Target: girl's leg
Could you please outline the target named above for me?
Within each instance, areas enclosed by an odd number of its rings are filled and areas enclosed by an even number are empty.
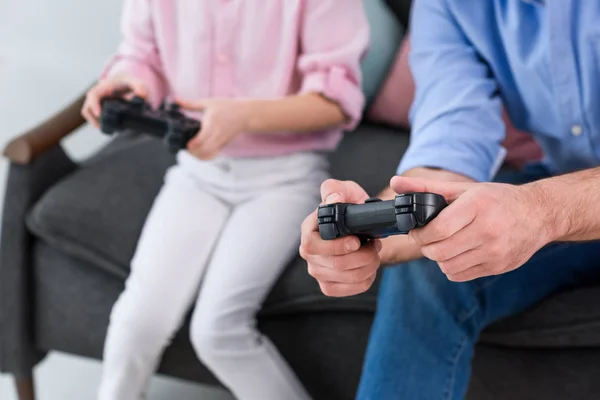
[[[207,271],[192,320],[191,329],[192,342],[199,356],[204,363],[239,400],[303,400],[311,398],[291,369],[272,343],[257,330],[255,316],[267,295],[289,261],[297,253],[301,222],[319,205],[319,185],[325,176],[322,171],[316,171],[312,177],[304,179],[304,183],[288,184],[274,188],[248,202],[244,202],[236,207],[225,227]]]
[[[99,400],[134,400],[142,398],[149,379],[156,367],[162,353],[172,336],[176,332],[195,297],[208,259],[229,212],[228,207],[200,189],[199,183],[185,166],[175,166],[167,174],[164,185],[152,208],[141,235],[136,252],[131,264],[131,272],[124,291],[113,308],[104,351],[104,365],[99,394]]]

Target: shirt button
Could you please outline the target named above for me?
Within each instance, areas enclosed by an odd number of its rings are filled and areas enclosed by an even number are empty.
[[[571,134],[574,136],[579,136],[583,133],[583,129],[581,125],[573,125],[571,128]]]

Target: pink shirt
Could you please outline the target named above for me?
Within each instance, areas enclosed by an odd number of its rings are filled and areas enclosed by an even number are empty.
[[[366,50],[369,38],[369,27],[363,7],[363,0],[198,0],[192,1],[156,0],[126,0],[122,22],[123,38],[117,53],[110,61],[102,77],[125,71],[139,77],[147,83],[153,105],[158,105],[163,98],[175,98],[198,99],[215,97],[273,99],[295,94],[318,92],[338,102],[351,120],[346,126],[308,134],[287,133],[277,134],[243,134],[233,141],[222,151],[229,156],[258,156],[277,155],[306,150],[330,150],[335,148],[341,138],[343,129],[352,129],[360,120],[365,102],[361,87],[360,61]]]

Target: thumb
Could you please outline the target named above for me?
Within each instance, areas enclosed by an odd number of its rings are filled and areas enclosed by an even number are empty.
[[[180,98],[176,99],[176,103],[182,108],[192,111],[204,111],[209,106],[208,101],[208,100],[203,99],[197,100],[193,100],[179,99]]]
[[[449,202],[456,200],[464,192],[474,184],[471,182],[456,182],[417,178],[413,178],[401,176],[397,176],[392,179],[390,184],[392,189],[398,194],[418,192],[424,192],[435,193],[441,195]]]
[[[128,85],[131,90],[135,95],[144,99],[147,99],[148,95],[148,92],[144,84],[144,83],[137,81],[131,81],[133,82],[128,82]]]
[[[353,181],[342,181],[331,179],[327,179],[321,186],[321,194],[324,204],[343,203],[351,203],[360,204],[365,202],[369,197],[363,188]]]

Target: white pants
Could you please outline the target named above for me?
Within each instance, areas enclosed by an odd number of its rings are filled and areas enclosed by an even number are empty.
[[[105,347],[103,372],[99,393],[99,400],[135,400],[143,398],[149,379],[156,369],[163,351],[182,324],[191,306],[195,304],[190,336],[198,357],[239,400],[282,400],[309,399],[309,395],[269,339],[260,334],[256,328],[255,315],[275,282],[298,249],[301,223],[320,203],[319,186],[327,177],[327,163],[325,155],[307,152],[282,157],[243,159],[222,158],[208,162],[201,161],[182,151],[178,156],[178,164],[167,172],[164,185],[155,202],[143,229],[124,290],[113,308]]]

